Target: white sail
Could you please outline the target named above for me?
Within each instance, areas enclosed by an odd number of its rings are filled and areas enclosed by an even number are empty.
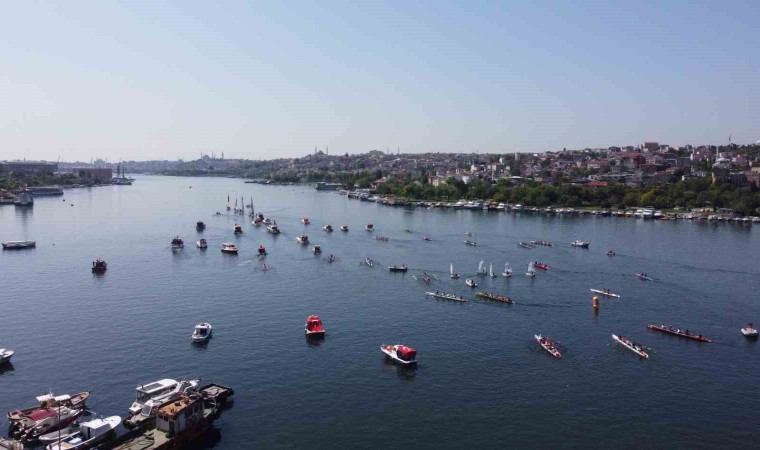
[[[484,261],[480,261],[478,268],[478,273],[481,274],[486,274],[486,271]]]
[[[533,262],[530,262],[527,269],[527,274],[533,276],[531,275],[535,274],[535,267]]]
[[[511,274],[512,272],[512,270],[508,262],[506,262],[504,268],[504,273],[507,274]]]
[[[454,276],[452,275],[454,275],[453,267],[453,263],[451,263],[450,266],[450,275]]]
[[[489,270],[489,275],[490,277],[494,277],[495,276],[493,270],[493,265],[494,264],[490,263]]]

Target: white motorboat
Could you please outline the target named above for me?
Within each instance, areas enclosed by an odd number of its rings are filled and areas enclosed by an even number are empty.
[[[581,248],[589,248],[590,243],[588,242],[577,240],[571,242],[571,246]]]
[[[36,241],[8,241],[1,244],[3,249],[12,250],[21,249],[32,248],[36,247]]]
[[[332,232],[333,231],[333,227],[329,224],[328,224],[323,227],[324,231],[328,232]]]
[[[296,237],[296,241],[300,244],[303,245],[307,245],[309,242],[308,236],[304,235],[303,235]]]
[[[238,224],[235,224],[233,230],[234,234],[242,234],[243,232],[242,226]]]
[[[206,239],[201,239],[197,241],[196,244],[199,249],[207,249],[207,243]]]
[[[278,234],[281,232],[280,231],[276,223],[272,223],[272,224],[267,226],[267,232],[271,234]]]
[[[0,348],[0,365],[10,362],[11,357],[15,354],[15,351],[10,349]]]
[[[137,394],[135,400],[129,409],[130,414],[134,415],[139,413],[146,402],[151,399],[168,393],[176,389],[178,385],[177,381],[173,379],[164,379],[136,387]]]
[[[97,443],[107,438],[109,434],[122,422],[120,416],[111,416],[104,419],[96,419],[81,423],[80,431],[76,434],[47,445],[45,450],[72,450],[86,448],[90,448]]]
[[[504,271],[502,272],[502,276],[506,278],[511,277],[512,275],[512,270],[508,262],[506,262],[504,267]]]
[[[412,365],[417,363],[416,356],[416,350],[410,347],[403,345],[381,345],[380,348],[383,353],[397,363],[407,366]]]
[[[73,424],[58,430],[42,435],[38,439],[41,444],[45,445],[59,441],[78,434],[80,430],[80,423],[75,423]]]
[[[608,289],[590,289],[590,291],[598,294],[610,297],[618,298],[622,297],[618,294],[613,293]]]
[[[472,279],[466,279],[465,283],[468,287],[473,288],[477,287],[478,286],[476,282]]]
[[[747,326],[741,329],[741,333],[746,337],[752,339],[757,339],[758,337],[758,333],[757,328],[756,330],[751,322]],[[2,353],[2,351],[0,348],[0,353]]]
[[[178,381],[171,379],[164,379],[151,383],[137,387],[137,396],[135,401],[129,409],[130,417],[124,421],[124,426],[131,429],[146,424],[155,419],[158,409],[162,405],[166,403],[177,399],[184,395],[197,391],[200,380],[188,380]]]
[[[221,248],[221,252],[223,253],[236,254],[238,253],[238,249],[236,245],[228,242],[229,243],[223,243]]]
[[[194,331],[191,336],[192,341],[196,343],[206,342],[211,337],[212,333],[212,325],[206,322],[196,324]]]

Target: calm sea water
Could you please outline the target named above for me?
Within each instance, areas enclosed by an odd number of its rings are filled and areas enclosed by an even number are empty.
[[[38,198],[32,210],[0,207],[0,240],[34,239],[36,250],[0,253],[0,346],[17,349],[12,366],[0,369],[0,410],[30,406],[37,395],[50,388],[61,394],[92,390],[89,407],[100,415],[123,415],[133,399],[135,385],[163,378],[195,377],[235,388],[234,406],[216,422],[222,436],[213,448],[356,448],[412,446],[426,448],[739,447],[760,438],[754,418],[760,360],[758,343],[745,340],[738,330],[750,320],[760,324],[760,226],[664,222],[598,217],[568,218],[462,211],[393,209],[312,190],[308,186],[266,187],[231,179],[142,177],[132,186],[68,190],[64,198]],[[473,274],[482,259],[499,274],[506,260],[516,269],[513,279],[482,279],[480,288],[512,296],[518,304],[507,305],[475,301],[459,304],[425,298],[425,290],[446,290],[473,297],[462,279],[455,282],[447,277],[450,262],[462,274]],[[226,194],[253,197],[256,208],[276,219],[283,233],[276,237],[252,226],[247,218],[225,215]],[[420,363],[415,371],[389,365],[377,347],[383,343],[404,343],[418,348]],[[648,323],[667,323],[705,334],[716,342],[703,344],[649,332]],[[304,339],[303,324],[308,314],[320,314],[329,333],[323,342],[312,345]],[[650,360],[642,360],[611,342],[610,333],[623,334],[652,348]],[[212,322],[215,334],[206,347],[192,346],[189,335],[200,320]],[[554,360],[531,340],[535,332],[550,336],[562,344],[563,358]],[[591,288],[610,288],[623,299],[602,299],[598,315],[591,309]],[[304,230],[325,251],[319,258],[294,241]],[[552,269],[529,280],[521,274],[531,259],[547,263]],[[553,240],[553,248],[519,249],[519,240]],[[93,276],[89,265],[98,256],[109,262],[105,276]],[[218,247],[227,240],[240,246],[239,256],[222,255]],[[185,238],[186,249],[172,253],[168,244],[175,234]],[[362,227],[370,221],[390,242],[379,242]],[[260,243],[268,248],[266,273],[254,253]],[[389,274],[385,265],[408,263],[409,274]],[[414,278],[424,270],[438,277],[429,287]],[[570,248],[573,239],[591,240],[590,250]],[[193,242],[202,236],[210,242],[207,252],[196,249]],[[634,272],[652,273],[656,282],[640,282]],[[464,246],[465,232],[472,232],[479,247]],[[359,263],[368,256],[382,263],[372,269]],[[206,232],[195,233],[195,221],[206,221]],[[231,231],[237,221],[245,226],[238,238]],[[314,224],[306,228],[298,220],[309,216]],[[320,228],[329,222],[336,230],[331,235]],[[604,255],[609,247],[619,254],[612,259]],[[344,223],[351,227],[348,234],[336,229]],[[330,253],[338,257],[332,265],[325,260]]]

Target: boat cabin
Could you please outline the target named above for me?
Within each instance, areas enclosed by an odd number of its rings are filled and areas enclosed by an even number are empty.
[[[136,387],[137,394],[135,404],[137,405],[135,413],[139,412],[143,404],[152,398],[169,393],[177,387],[178,381],[171,379],[164,379]]]
[[[396,348],[396,356],[400,359],[404,361],[410,362],[415,361],[417,351],[413,348],[402,345],[398,345]]]
[[[319,316],[315,315],[312,315],[307,318],[306,323],[306,330],[307,334],[323,334],[324,330],[323,325]]]
[[[158,412],[156,426],[158,430],[167,433],[169,437],[175,436],[187,430],[194,428],[203,421],[204,417],[203,413],[204,409],[202,397],[195,395],[183,396],[176,400],[161,407]]]

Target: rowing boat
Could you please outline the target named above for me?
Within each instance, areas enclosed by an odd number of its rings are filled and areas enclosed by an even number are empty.
[[[520,242],[518,245],[521,247],[529,249],[533,249],[535,247],[532,245],[524,242]]]
[[[534,267],[545,271],[548,271],[550,267],[546,264],[538,262],[534,262]]]
[[[440,292],[426,292],[426,295],[439,299],[456,301],[461,302],[467,302],[468,300],[464,297],[446,293]]]
[[[645,274],[640,273],[636,273],[636,275],[640,280],[647,281],[653,281],[653,278]]]
[[[463,242],[467,245],[473,246],[477,246],[477,243],[474,241],[466,240]]]
[[[607,290],[594,289],[590,289],[590,291],[599,294],[604,295],[609,297],[620,298],[622,297],[618,294],[612,293],[611,291]]]
[[[543,337],[540,335],[534,335],[535,340],[551,355],[556,358],[560,358],[561,356],[560,352],[557,349],[554,342],[551,339]]]
[[[496,294],[487,292],[477,292],[475,296],[486,299],[500,302],[505,303],[514,304],[514,302],[511,298]]]
[[[685,338],[708,343],[712,342],[711,340],[706,338],[701,335],[696,335],[688,332],[688,330],[682,330],[679,328],[675,329],[669,326],[663,325],[659,326],[655,325],[648,325],[647,328],[654,331],[657,331]]]
[[[649,355],[640,347],[626,338],[622,336],[618,337],[618,336],[612,333],[612,339],[622,345],[626,348],[643,358],[649,358]]]

